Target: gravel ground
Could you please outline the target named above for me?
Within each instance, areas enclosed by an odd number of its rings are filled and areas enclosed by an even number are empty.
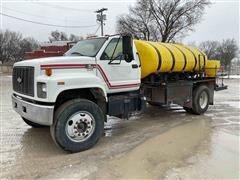
[[[239,140],[240,120],[239,79],[224,80],[229,86],[228,90],[216,92],[215,97],[215,105],[211,106],[205,115],[197,116],[188,114],[181,108],[177,106],[173,106],[170,110],[149,106],[146,113],[141,115],[137,115],[128,120],[122,120],[115,118],[109,118],[105,126],[105,135],[92,149],[83,152],[72,154],[67,153],[56,147],[50,136],[49,128],[39,129],[34,129],[25,124],[21,119],[18,114],[13,111],[11,105],[11,76],[0,74],[0,91],[1,105],[0,109],[1,127],[1,141],[0,148],[1,162],[0,167],[1,171],[0,175],[0,179],[11,179],[15,178],[20,179],[65,179],[70,178],[83,179],[93,179],[97,178],[106,179],[124,179],[128,178],[165,179],[187,179],[205,178],[218,179],[222,178],[229,179],[239,179]]]

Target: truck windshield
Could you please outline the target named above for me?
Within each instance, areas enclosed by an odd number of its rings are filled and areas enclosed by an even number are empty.
[[[93,39],[88,39],[80,41],[69,50],[65,53],[65,56],[88,56],[92,57],[96,56],[96,55],[101,48],[104,43],[106,40],[106,38],[97,38]]]

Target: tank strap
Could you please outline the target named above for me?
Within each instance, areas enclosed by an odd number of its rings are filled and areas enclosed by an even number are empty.
[[[177,46],[174,44],[170,44],[179,50],[182,54],[184,58],[184,65],[182,71],[184,71],[186,67],[187,63],[187,61],[185,53]]]
[[[199,51],[203,57],[204,63],[204,67],[205,69],[206,62],[206,58],[203,52],[200,51],[202,50]]]
[[[173,62],[172,64],[171,71],[174,69],[175,63],[175,57],[173,53],[170,48],[169,48],[165,45],[162,43],[158,43],[163,46],[170,52]]]
[[[156,46],[149,42],[147,43],[152,46],[155,50],[158,56],[158,61],[159,59],[157,70],[160,71],[162,60],[162,58],[160,52],[156,47]]]
[[[197,65],[197,60],[196,56],[192,50],[186,46],[183,46],[183,48],[184,48],[191,52],[194,57],[195,61],[195,64],[193,70],[195,70]]]

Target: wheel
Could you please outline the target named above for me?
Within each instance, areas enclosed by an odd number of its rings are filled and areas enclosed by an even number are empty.
[[[204,85],[203,85],[201,86],[200,86],[193,91],[193,109],[192,107],[193,113],[194,113],[198,115],[202,114],[207,111],[209,104],[210,95],[210,91],[208,87]]]
[[[69,101],[68,101],[61,105],[56,111],[54,115],[54,122],[50,129],[51,135],[56,144],[66,151],[74,152],[78,152],[86,150],[90,148],[95,144],[96,144],[100,137],[102,136],[104,128],[104,114],[98,105],[91,101],[83,99],[74,99]]]
[[[148,105],[149,104],[152,106],[160,106],[158,107],[162,106],[162,104],[157,102],[148,101]]]
[[[32,122],[23,117],[22,116],[23,121],[30,126],[34,128],[40,128],[49,127],[44,125],[43,125]]]

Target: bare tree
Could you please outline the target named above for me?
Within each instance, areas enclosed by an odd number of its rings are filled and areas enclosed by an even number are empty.
[[[218,50],[219,46],[220,46],[220,42],[216,41],[205,41],[201,43],[200,42],[199,48],[203,51],[204,51],[208,58],[209,59],[220,59],[220,54]]]
[[[60,32],[57,30],[51,32],[51,37],[50,35],[49,40],[50,42],[55,41],[64,41],[68,40],[67,34],[64,32]]]
[[[67,34],[65,32],[61,32],[60,35],[60,40],[65,41],[69,40],[68,39]]]
[[[25,53],[27,52],[31,52],[36,50],[39,49],[40,46],[39,45],[38,41],[35,40],[35,39],[29,37],[22,39],[20,42],[20,47],[19,56],[22,58],[19,60],[22,60],[24,56]]]
[[[8,64],[13,62],[17,59],[19,51],[20,51],[20,45],[19,45],[22,38],[22,35],[20,33],[12,32],[8,30],[4,31],[6,32],[1,32],[1,38],[0,43],[1,41],[0,52],[1,52],[0,56],[0,60],[1,60],[3,64]]]
[[[228,70],[228,74],[230,75],[231,71],[231,63],[234,58],[238,57],[239,50],[238,49],[237,42],[233,39],[225,39],[227,40],[217,41],[205,41],[201,43],[200,43],[198,47],[205,52],[208,57],[208,59],[213,59],[220,60],[222,65],[224,65],[225,69]]]
[[[195,25],[201,21],[204,10],[206,6],[211,3],[207,0],[190,0],[186,1],[180,0],[140,0],[136,2],[136,6],[129,8],[129,14],[120,16],[117,22],[117,28],[118,32],[127,32],[135,35],[140,32],[143,36],[143,39],[150,39],[158,41],[167,42],[174,41],[174,39],[185,36],[189,31],[193,31]]]
[[[228,73],[230,76],[231,72],[231,62],[233,59],[233,58],[237,57],[238,49],[238,47],[236,41],[233,39],[225,39],[227,40],[223,40],[218,48],[219,56],[222,64],[227,68],[228,68]]]
[[[12,64],[15,62],[23,60],[24,56],[24,53],[27,51],[31,51],[36,49],[37,47],[38,49],[38,42],[31,38],[25,38],[23,39],[21,34],[16,32],[12,32],[12,31],[7,30],[3,32],[2,30],[0,33],[0,61],[4,64]]]
[[[167,42],[171,41],[175,38],[177,37],[186,35],[187,32],[195,30],[193,28],[196,24],[200,22],[203,12],[204,8],[208,5],[209,5],[209,1],[207,0],[194,0],[190,1],[174,0],[167,1],[161,0],[156,1],[152,0],[150,0],[151,7],[152,13],[154,17],[158,28],[161,35],[161,41],[163,42]]]
[[[57,30],[51,32],[51,36],[49,37],[49,41],[52,42],[52,41],[56,41],[60,40],[60,32]]]
[[[69,38],[68,36],[65,32],[61,32],[57,30],[54,30],[56,31],[52,31],[50,34],[52,35],[49,37],[49,40],[50,42],[55,41],[72,41],[76,42],[82,39],[84,38],[81,36],[79,36],[74,34],[70,34]]]
[[[120,15],[122,16],[118,17],[117,24],[117,31],[121,33],[129,33],[142,39],[146,40],[150,40],[151,38],[151,32],[154,28],[153,27],[153,19],[152,12],[148,10],[150,9],[150,5],[149,0],[139,0],[136,5],[137,6],[131,7],[129,9],[129,14],[127,15]]]
[[[84,38],[81,36],[79,36],[72,34],[70,35],[68,40],[75,42],[82,40]]]

